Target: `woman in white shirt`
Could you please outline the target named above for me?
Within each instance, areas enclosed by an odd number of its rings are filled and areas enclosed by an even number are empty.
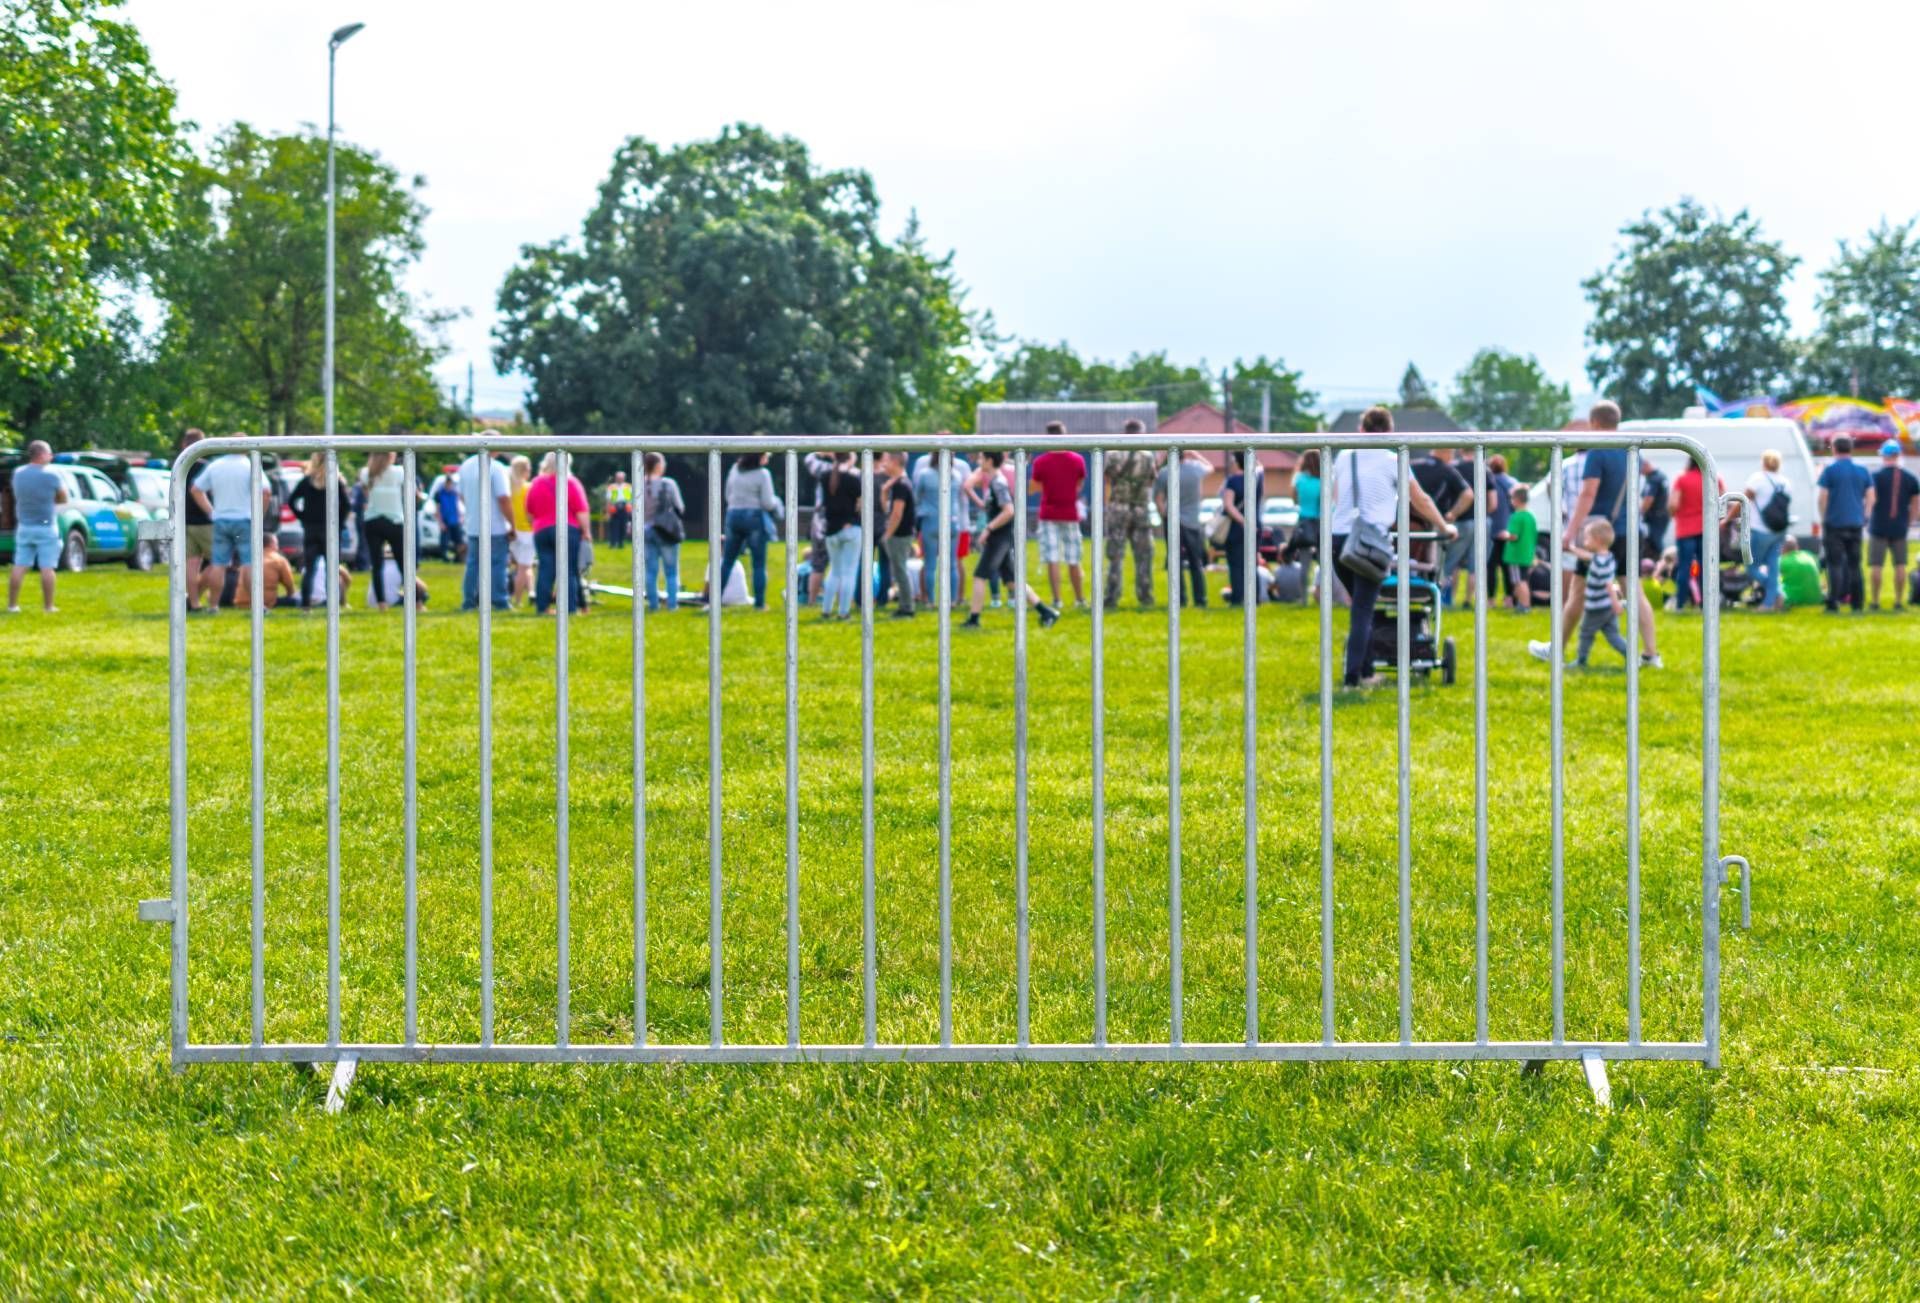
[[[1744,488],[1745,496],[1750,502],[1753,515],[1751,530],[1752,563],[1749,569],[1750,579],[1762,584],[1764,596],[1759,610],[1771,612],[1780,610],[1779,557],[1783,546],[1784,532],[1776,532],[1765,528],[1763,514],[1778,492],[1786,487],[1780,476],[1781,454],[1769,448],[1761,456],[1762,469],[1750,477]]]
[[[399,595],[389,593],[383,561],[390,547],[395,562],[399,562],[403,554],[405,473],[391,452],[380,451],[370,454],[364,473],[366,492],[364,523],[370,567],[371,594],[377,609],[386,610]]]
[[[1343,682],[1347,688],[1377,687],[1382,680],[1371,673],[1370,642],[1382,581],[1350,568],[1343,558],[1346,541],[1357,520],[1364,520],[1391,536],[1397,528],[1400,493],[1397,450],[1371,447],[1344,450],[1336,455],[1322,500],[1322,511],[1331,511],[1332,546],[1337,570],[1352,599]],[[1412,511],[1430,523],[1444,538],[1451,539],[1458,533],[1415,480],[1409,477],[1405,486]],[[1359,426],[1362,435],[1387,435],[1392,433],[1391,413],[1378,405],[1364,412]]]

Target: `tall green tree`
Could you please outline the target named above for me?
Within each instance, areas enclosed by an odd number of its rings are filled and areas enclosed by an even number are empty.
[[[107,303],[112,283],[136,281],[147,255],[172,224],[174,189],[183,146],[173,116],[175,93],[157,74],[136,30],[110,16],[113,0],[0,0],[0,243],[0,403],[18,404],[18,386],[37,384],[74,366],[76,354],[108,338]]]
[[[1198,402],[1218,402],[1217,386],[1204,364],[1192,366],[1172,362],[1164,351],[1131,354],[1125,362],[1085,361],[1066,343],[1048,344],[1026,340],[1002,360],[998,373],[1008,401],[1156,401],[1163,417]]]
[[[1433,390],[1415,364],[1410,361],[1399,384],[1399,407],[1404,408],[1439,408],[1440,404]]]
[[[1822,288],[1816,302],[1820,322],[1808,343],[1802,385],[1813,392],[1855,393],[1873,399],[1920,394],[1920,240],[1914,237],[1914,220],[1895,226],[1884,221],[1858,245],[1841,240],[1835,261],[1820,274]]]
[[[1723,219],[1688,197],[1657,213],[1650,211],[1621,230],[1625,240],[1610,264],[1581,283],[1594,312],[1585,334],[1592,349],[1586,369],[1592,382],[1633,416],[1672,416],[1693,402],[1695,385],[1728,397],[1768,392],[1783,384],[1793,364],[1783,287],[1799,261],[1763,234],[1760,223],[1745,210]]]
[[[1482,431],[1557,430],[1566,424],[1572,412],[1569,385],[1553,383],[1535,358],[1493,348],[1480,349],[1458,375],[1446,406],[1449,414],[1469,428]]]
[[[914,228],[898,243],[881,236],[876,189],[865,171],[817,169],[802,142],[739,124],[710,139],[668,150],[636,136],[622,146],[577,239],[527,247],[501,287],[495,354],[498,365],[531,377],[533,416],[558,430],[731,433],[888,431],[919,420],[955,421],[969,387],[983,382],[972,361],[982,322],[967,312],[949,259],[930,256]]]
[[[207,159],[191,167],[183,193],[180,228],[158,264],[155,284],[168,309],[162,364],[175,368],[182,396],[178,422],[213,429],[239,428],[273,434],[315,431],[323,425],[322,377],[325,303],[325,138],[319,134],[265,135],[242,123],[217,138]],[[336,429],[350,433],[432,428],[447,419],[430,369],[441,353],[437,334],[445,316],[421,311],[404,290],[403,275],[424,249],[422,178],[402,179],[396,169],[369,151],[337,143]]]
[[[1251,362],[1236,360],[1231,369],[1234,416],[1255,429],[1259,429],[1263,394],[1270,394],[1271,430],[1278,432],[1302,432],[1316,430],[1320,424],[1317,413],[1318,395],[1304,387],[1302,373],[1287,368],[1281,359],[1259,355]]]

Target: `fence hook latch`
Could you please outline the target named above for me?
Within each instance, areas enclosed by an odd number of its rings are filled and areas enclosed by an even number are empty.
[[[1723,888],[1731,879],[1731,866],[1738,864],[1740,871],[1741,929],[1751,929],[1752,877],[1751,867],[1746,857],[1738,855],[1726,855],[1719,860],[1720,883]]]
[[[1730,510],[1737,510],[1737,521],[1739,546],[1743,562],[1750,568],[1753,564],[1751,533],[1751,504],[1743,494],[1728,493],[1721,496],[1717,503],[1723,520]]]

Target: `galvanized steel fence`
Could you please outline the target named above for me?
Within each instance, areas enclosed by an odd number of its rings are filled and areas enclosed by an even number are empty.
[[[287,1044],[266,1039],[264,799],[266,788],[261,499],[254,494],[251,533],[251,1038],[239,1043],[201,1043],[190,1038],[186,575],[177,563],[171,578],[171,896],[142,903],[142,918],[171,924],[171,1055],[174,1063],[285,1061],[865,1061],[1540,1060],[1586,1058],[1591,1078],[1601,1059],[1720,1060],[1720,894],[1730,867],[1742,867],[1742,909],[1749,903],[1745,861],[1719,852],[1719,535],[1703,532],[1700,1037],[1648,1041],[1641,1036],[1639,602],[1625,602],[1626,1040],[1568,1039],[1565,1016],[1565,869],[1561,528],[1551,528],[1552,657],[1550,658],[1551,1028],[1549,1037],[1514,1041],[1489,1038],[1487,599],[1473,603],[1475,1039],[1417,1040],[1414,1027],[1408,493],[1400,494],[1394,611],[1398,622],[1398,1040],[1344,1041],[1336,1036],[1333,584],[1319,584],[1320,1039],[1264,1041],[1259,1033],[1256,602],[1243,601],[1245,1038],[1231,1042],[1192,1042],[1183,1034],[1181,780],[1181,548],[1170,543],[1166,563],[1170,1019],[1166,1041],[1112,1042],[1108,1037],[1104,625],[1104,454],[1107,451],[1167,451],[1169,538],[1178,537],[1183,444],[1160,435],[1114,435],[1088,443],[1092,542],[1090,715],[1092,1020],[1089,1040],[1036,1044],[1029,1035],[1027,449],[1014,448],[1014,858],[1016,1037],[1010,1043],[967,1043],[954,1040],[952,915],[952,643],[954,453],[978,453],[1006,447],[1007,438],[902,436],[890,438],[652,438],[365,436],[207,439],[182,453],[174,468],[173,557],[184,557],[188,472],[200,461],[231,452],[249,457],[258,482],[263,450],[311,449],[326,458],[326,1041]],[[859,452],[861,495],[862,1040],[826,1045],[801,1038],[797,567],[801,544],[797,510],[785,512],[785,834],[786,1035],[783,1043],[740,1044],[727,1038],[722,939],[722,621],[716,565],[708,608],[708,1038],[704,1045],[648,1040],[646,605],[642,599],[642,548],[632,549],[634,601],[631,603],[633,1028],[631,1043],[581,1043],[572,1038],[569,965],[569,546],[556,546],[555,857],[557,866],[557,986],[551,1043],[499,1042],[494,1035],[491,513],[497,510],[484,471],[471,545],[478,550],[479,1037],[475,1043],[425,1043],[418,1038],[415,532],[417,454],[555,453],[563,487],[572,455],[627,453],[635,484],[644,483],[642,452],[707,456],[710,538],[721,538],[723,450],[783,453],[788,486],[797,485],[802,452]],[[884,1044],[876,1034],[873,447],[938,456],[938,1042]],[[340,454],[399,450],[404,482],[403,621],[404,1039],[371,1044],[341,1039]],[[1565,520],[1559,499],[1563,456],[1573,447],[1625,449],[1629,468],[1626,574],[1637,584],[1640,572],[1640,451],[1676,448],[1717,483],[1709,452],[1698,441],[1650,433],[1383,436],[1345,444],[1395,451],[1403,487],[1413,449],[1473,448],[1473,579],[1476,593],[1487,593],[1487,453],[1521,446],[1549,450],[1554,522]],[[1185,444],[1245,452],[1320,449],[1324,476],[1331,477],[1335,449],[1324,435],[1208,435]],[[1319,516],[1319,556],[1333,558],[1332,493]],[[1242,529],[1244,575],[1257,582],[1257,529]]]

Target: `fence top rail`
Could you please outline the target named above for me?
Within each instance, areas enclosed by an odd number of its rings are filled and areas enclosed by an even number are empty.
[[[1108,451],[1161,451],[1171,448],[1240,451],[1376,448],[1383,450],[1449,448],[1669,449],[1686,453],[1707,472],[1714,469],[1712,454],[1699,440],[1683,434],[1649,431],[1611,432],[1519,431],[1410,433],[1367,435],[1316,433],[1155,433],[1103,435],[978,435],[905,434],[817,435],[335,435],[227,436],[204,439],[179,453],[173,466],[179,476],[203,459],[232,452],[282,452],[332,449],[344,452],[405,451],[466,455],[483,449],[493,453],[614,454],[648,450],[664,453],[824,452],[897,451],[911,453],[1008,451],[1017,447],[1099,448]]]

